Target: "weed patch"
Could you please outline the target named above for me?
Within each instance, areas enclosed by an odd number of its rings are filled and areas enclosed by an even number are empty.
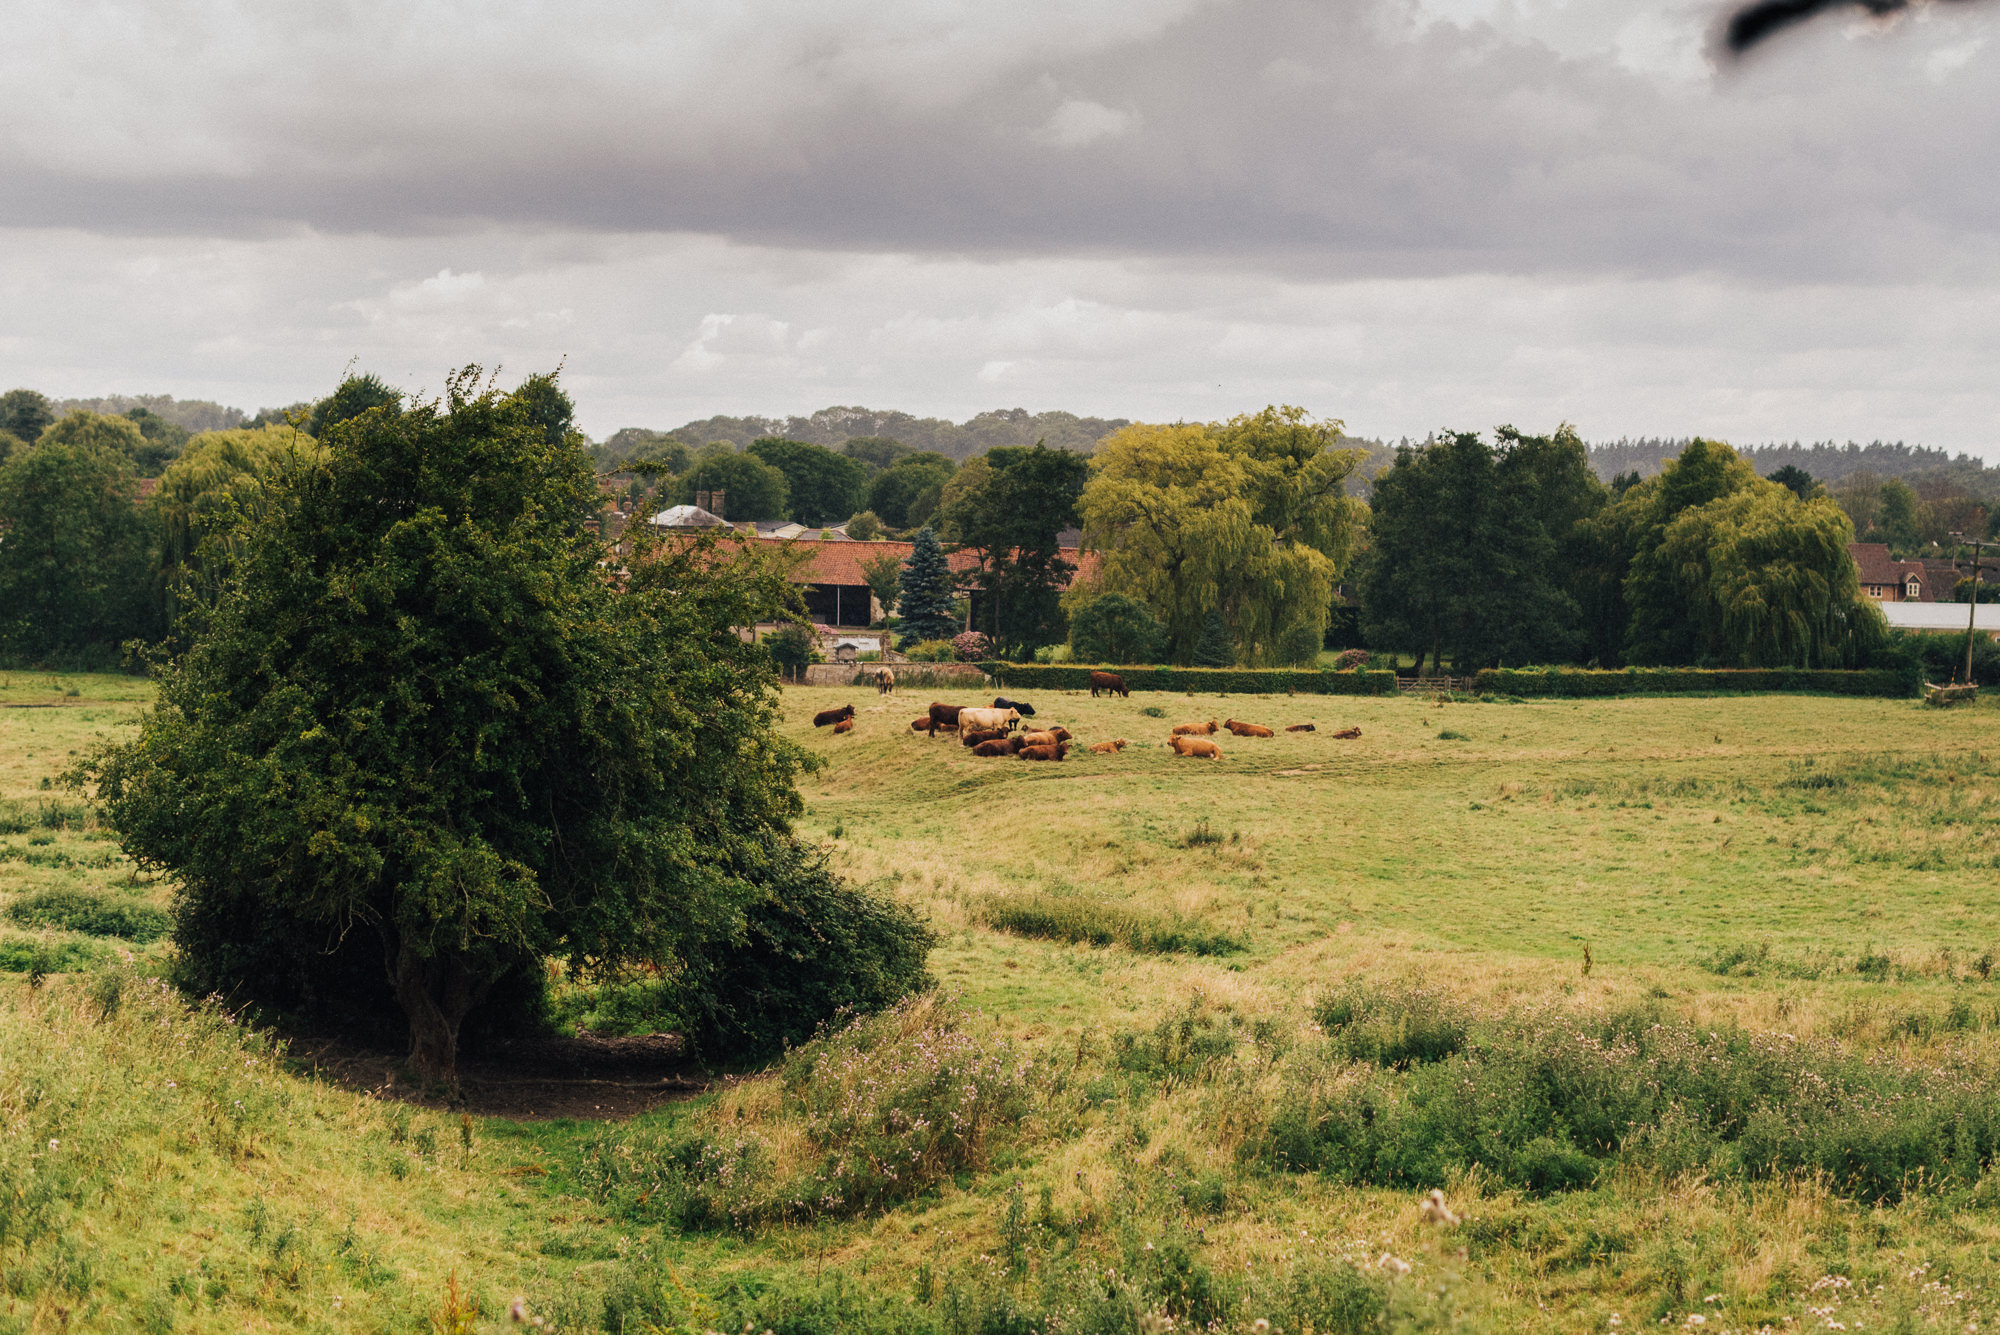
[[[6,907],[9,919],[24,927],[54,929],[99,936],[116,937],[148,944],[166,935],[173,927],[170,913],[134,899],[85,890],[52,889],[21,897]]]
[[[1149,913],[1081,896],[1056,896],[1038,892],[1010,892],[986,897],[974,909],[979,920],[991,928],[1020,936],[1099,946],[1122,945],[1138,953],[1160,954],[1183,953],[1199,956],[1221,956],[1246,950],[1245,943],[1226,933],[1205,931],[1177,916]]]

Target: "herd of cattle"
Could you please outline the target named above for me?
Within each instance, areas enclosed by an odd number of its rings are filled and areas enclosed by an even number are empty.
[[[941,732],[956,732],[963,746],[979,757],[1013,756],[1025,760],[1062,762],[1071,751],[1072,734],[1060,726],[1037,730],[1022,722],[1037,712],[1031,704],[999,697],[986,707],[931,703],[925,716],[911,720],[910,729],[934,737]],[[1178,756],[1221,760],[1223,752],[1210,737],[1223,729],[1240,738],[1273,738],[1272,728],[1231,719],[1173,726],[1167,745]],[[836,734],[850,733],[855,727],[855,707],[851,704],[816,713],[814,727],[831,727]],[[1103,690],[1129,699],[1129,693],[1116,673],[1091,673],[1092,696]],[[1090,744],[1089,751],[1113,755],[1129,744],[1124,738]],[[1340,740],[1360,737],[1358,726],[1330,734]],[[1285,732],[1314,732],[1314,723],[1291,724]]]

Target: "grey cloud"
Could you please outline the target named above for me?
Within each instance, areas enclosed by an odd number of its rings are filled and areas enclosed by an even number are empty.
[[[302,224],[324,231],[422,235],[485,225],[710,234],[779,247],[984,255],[1136,255],[1256,266],[1313,278],[1482,272],[1656,275],[1714,271],[1771,280],[1882,278],[1920,261],[1928,274],[1993,272],[2000,196],[1994,105],[2000,65],[1974,56],[1942,72],[1923,57],[1947,41],[1981,40],[1989,20],[1969,10],[1881,41],[1855,41],[1828,27],[1794,36],[1782,57],[1714,79],[1686,81],[1628,68],[1608,49],[1568,53],[1486,24],[1427,24],[1393,1],[1218,0],[1204,5],[1109,6],[1079,18],[1054,6],[964,32],[924,24],[925,6],[769,10],[762,26],[735,24],[702,7],[553,6],[513,25],[465,10],[462,43],[370,4],[325,11],[195,7],[207,38],[242,24],[220,53],[250,71],[236,80],[191,54],[192,69],[113,51],[98,72],[49,23],[42,66],[13,68],[16,126],[0,143],[0,224],[179,234],[266,234]],[[65,75],[115,84],[86,123],[45,105]],[[156,38],[176,20],[144,9]]]

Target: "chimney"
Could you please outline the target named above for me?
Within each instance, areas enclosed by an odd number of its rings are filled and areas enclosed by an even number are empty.
[[[727,518],[724,512],[725,496],[725,491],[717,490],[712,493],[712,505],[707,507],[717,518]]]
[[[694,504],[698,509],[708,510],[711,499],[711,493],[704,491],[697,491],[694,495]]]

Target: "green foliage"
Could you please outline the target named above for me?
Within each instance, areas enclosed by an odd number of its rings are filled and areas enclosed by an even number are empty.
[[[5,909],[10,920],[26,928],[45,928],[123,938],[146,944],[166,935],[173,923],[169,913],[128,896],[115,896],[103,892],[78,889],[50,889],[18,897]]]
[[[1101,946],[1122,945],[1135,952],[1149,954],[1185,953],[1197,956],[1222,956],[1248,949],[1242,941],[1226,933],[1203,931],[1180,917],[1153,913],[1082,896],[1057,896],[1036,892],[1008,892],[984,897],[975,908],[975,916],[987,926],[1019,936]]]
[[[1212,610],[1203,619],[1201,632],[1189,656],[1190,664],[1197,668],[1229,668],[1235,665],[1236,655],[1229,638],[1228,631],[1220,612]]]
[[[1297,623],[1323,631],[1331,599],[1362,526],[1365,508],[1345,495],[1347,480],[1363,454],[1336,447],[1342,436],[1338,422],[1314,422],[1297,408],[1271,408],[1224,423],[1132,426],[1105,440],[1095,455],[1096,470],[1079,504],[1087,542],[1102,554],[1102,591],[1125,594],[1146,605],[1167,629],[1169,658],[1191,663],[1212,611],[1225,615],[1230,639],[1252,665],[1273,661],[1281,635]]]
[[[32,389],[19,388],[0,394],[0,430],[31,446],[56,419],[53,407],[47,397]]]
[[[903,567],[902,560],[892,551],[884,551],[875,556],[864,559],[860,563],[864,578],[886,616],[893,614],[898,602]],[[853,536],[853,529],[850,524],[849,533]]]
[[[933,639],[904,644],[902,651],[907,658],[915,662],[932,663],[959,662],[953,639]]]
[[[902,647],[930,641],[949,640],[960,628],[954,611],[955,587],[949,564],[935,532],[927,526],[916,534],[911,554],[904,560],[900,577],[898,601]]]
[[[1405,1069],[1418,1063],[1440,1061],[1460,1051],[1467,1041],[1472,1018],[1462,1005],[1445,992],[1413,985],[1384,990],[1361,984],[1347,984],[1319,1000],[1313,1008],[1313,1019],[1327,1034],[1331,1051],[1350,1061],[1367,1062],[1394,1069]]]
[[[483,389],[471,367],[450,381],[446,400],[363,414],[336,427],[325,458],[280,477],[270,518],[250,535],[200,636],[168,671],[137,739],[109,748],[86,766],[133,856],[180,879],[176,941],[186,984],[284,1009],[338,1002],[355,1024],[385,1011],[383,961],[421,1068],[448,1076],[465,1016],[540,991],[541,956],[565,955],[580,969],[682,960],[735,933],[754,888],[744,878],[800,807],[791,783],[804,754],[773,736],[769,657],[733,630],[782,613],[793,597],[780,572],[756,552],[722,560],[715,537],[672,542],[641,532],[621,591],[606,581],[583,520],[598,504],[587,460],[521,400]]]
[[[392,415],[400,411],[404,396],[378,377],[370,373],[346,377],[330,396],[315,403],[304,428],[307,434],[317,440],[324,440],[335,427],[355,420],[374,409]]]
[[[1105,594],[1073,608],[1070,619],[1070,640],[1076,657],[1095,663],[1146,663],[1158,661],[1165,649],[1165,630],[1143,604],[1119,594]]]
[[[868,481],[867,470],[863,463],[814,444],[775,438],[763,438],[752,442],[746,452],[785,475],[788,497],[787,517],[810,526],[824,526],[845,520],[863,506]]]
[[[883,436],[861,436],[849,438],[841,447],[841,453],[862,463],[873,471],[886,470],[902,459],[916,453],[914,449],[892,438]]]
[[[808,1040],[818,1028],[842,1015],[871,1013],[933,985],[925,963],[935,935],[902,903],[845,882],[832,871],[824,855],[789,839],[774,846],[762,864],[745,874],[760,896],[744,908],[742,933],[731,942],[714,944],[690,963],[678,1005],[689,1043],[706,1058],[741,1062],[765,1058]]]
[[[949,457],[932,452],[921,452],[896,459],[869,482],[866,507],[877,514],[892,529],[902,530],[932,521],[944,488],[958,467]]]
[[[1402,1058],[1397,1063],[1352,1047],[1352,1023],[1333,1032],[1318,1063],[1299,1063],[1252,1153],[1270,1164],[1387,1186],[1437,1186],[1476,1163],[1510,1185],[1540,1194],[1589,1186],[1611,1165],[1630,1164],[1670,1175],[1696,1173],[1728,1181],[1820,1174],[1833,1190],[1871,1202],[1897,1201],[1923,1181],[1971,1187],[2000,1148],[2000,1080],[1981,1066],[1944,1059],[1935,1069],[1909,1069],[1852,1055],[1837,1046],[1707,1024],[1696,1026],[1642,1009],[1587,1016],[1548,1009],[1472,1021],[1452,1019],[1413,1045],[1411,1018],[1426,1012],[1406,1007],[1380,1030]]]
[[[845,526],[845,530],[849,537],[857,541],[874,541],[883,537],[884,529],[879,517],[869,510],[862,510],[850,518]],[[878,590],[877,595],[879,600],[880,594]]]
[[[1767,480],[1785,487],[1802,501],[1812,499],[1819,485],[1810,473],[1796,465],[1786,464],[1768,475]]]
[[[1561,661],[1578,655],[1583,648],[1579,550],[1581,525],[1607,497],[1574,430],[1565,425],[1552,436],[1528,436],[1504,427],[1491,447],[1475,433],[1449,433],[1418,448],[1399,449],[1394,467],[1377,477],[1373,488],[1371,546],[1362,576],[1363,632],[1370,647],[1415,650],[1419,665],[1448,657],[1459,670],[1506,661]]]
[[[1089,462],[1079,454],[1037,446],[995,449],[958,471],[938,517],[960,550],[978,555],[977,574],[964,577],[980,587],[980,627],[1011,657],[1030,657],[1034,648],[1062,641],[1067,631],[1060,597],[1077,567],[1062,557],[1058,534],[1078,522],[1077,504],[1089,474]]]
[[[1918,693],[1913,669],[1907,667],[1858,670],[1780,668],[1763,669],[1628,668],[1620,671],[1546,668],[1483,670],[1474,677],[1474,690],[1482,694],[1534,697],[1600,697],[1640,694],[1713,694],[1787,692],[1892,698],[1905,698]]]
[[[143,441],[134,455],[135,470],[141,477],[157,477],[168,464],[180,455],[190,436],[186,429],[144,407],[134,407],[123,415],[138,426]]]
[[[789,486],[784,473],[752,455],[704,450],[689,470],[679,478],[676,495],[679,503],[694,504],[698,492],[724,491],[724,518],[732,520],[764,520],[785,518],[790,508]]]
[[[783,671],[795,677],[807,666],[822,659],[813,636],[802,627],[791,624],[765,636],[761,642],[775,664]]]
[[[114,664],[124,640],[157,636],[164,628],[156,580],[156,533],[148,515],[135,506],[136,483],[128,455],[98,439],[97,424],[112,423],[137,438],[137,429],[124,420],[75,414],[47,430],[45,442],[0,462],[0,578],[0,654],[17,662]]]
[[[195,438],[162,475],[152,505],[160,524],[161,562],[167,585],[178,596],[204,607],[216,597],[228,560],[241,550],[245,534],[267,515],[273,494],[266,485],[293,462],[321,454],[314,440],[287,426],[203,433]]]
[[[27,974],[38,977],[59,973],[79,972],[89,968],[102,957],[102,948],[93,943],[74,940],[52,941],[42,939],[0,938],[0,972]]]
[[[1216,669],[1074,664],[1029,664],[989,661],[979,665],[1006,689],[1088,690],[1091,671],[1114,670],[1132,691],[1263,694],[1394,695],[1398,689],[1393,671],[1311,671],[1291,669]]]
[[[1907,551],[1920,544],[1919,515],[1920,503],[1914,490],[1906,483],[1898,479],[1890,479],[1881,485],[1880,512],[1876,522],[1894,551]]]

